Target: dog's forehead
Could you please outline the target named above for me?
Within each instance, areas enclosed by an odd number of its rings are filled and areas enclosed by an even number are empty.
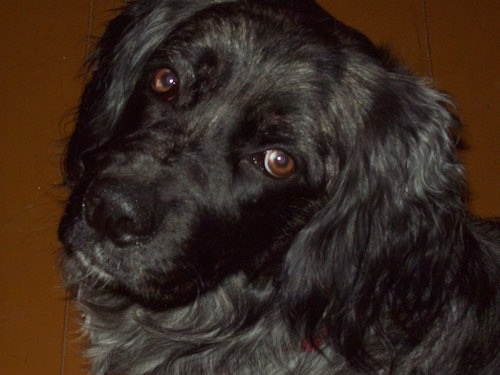
[[[219,63],[231,64],[233,69],[243,73],[250,74],[257,71],[260,76],[271,75],[278,77],[286,77],[292,74],[299,74],[303,77],[314,76],[320,71],[319,66],[323,63],[330,51],[316,36],[313,30],[307,28],[292,10],[282,11],[271,10],[261,3],[257,5],[230,2],[214,4],[196,12],[182,21],[168,33],[154,55],[162,57],[167,56],[173,60],[178,59],[198,67],[215,57]],[[253,80],[259,77],[252,77]]]
[[[151,58],[149,71],[166,65],[179,75],[182,90],[190,96],[216,97],[213,93],[223,93],[223,98],[218,98],[226,102],[231,98],[241,103],[253,101],[254,106],[264,103],[279,112],[285,102],[288,113],[293,107],[293,102],[311,100],[315,97],[328,95],[321,90],[327,90],[326,80],[331,79],[330,68],[335,62],[331,49],[310,27],[302,24],[300,16],[295,14],[293,10],[281,11],[266,8],[263,4],[239,3],[232,2],[212,5],[196,12],[184,19],[168,33]],[[301,110],[307,107],[303,105]]]
[[[163,35],[163,40],[153,53],[145,70],[143,83],[147,83],[146,92],[153,73],[166,66],[174,71],[179,79],[180,93],[173,112],[162,102],[153,101],[153,105],[159,105],[162,120],[152,119],[157,122],[169,122],[169,128],[177,127],[191,139],[233,139],[235,134],[244,135],[235,142],[245,144],[249,138],[254,143],[296,143],[303,139],[319,139],[318,133],[327,131],[322,113],[327,111],[333,87],[332,82],[338,80],[344,68],[342,64],[340,31],[334,36],[326,36],[323,29],[317,29],[310,19],[305,19],[293,9],[269,8],[262,4],[228,2],[208,6],[184,18]],[[331,40],[340,42],[332,48]]]

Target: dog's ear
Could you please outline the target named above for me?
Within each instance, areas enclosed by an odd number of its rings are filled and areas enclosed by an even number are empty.
[[[450,128],[456,122],[445,106],[450,104],[447,98],[404,72],[399,72],[388,66],[358,67],[359,73],[350,72],[348,81],[355,85],[344,90],[332,104],[335,118],[332,122],[337,138],[336,145],[339,162],[328,189],[329,201],[297,236],[286,257],[282,288],[284,297],[304,335],[314,340],[314,335],[327,332],[322,342],[328,340],[354,362],[363,357],[366,333],[375,326],[390,336],[388,322],[391,328],[417,340],[437,313],[449,288],[446,270],[458,267],[452,260],[452,253],[460,251],[455,245],[464,211],[462,202],[464,189],[462,170],[456,158]],[[338,84],[335,90],[343,91]]]

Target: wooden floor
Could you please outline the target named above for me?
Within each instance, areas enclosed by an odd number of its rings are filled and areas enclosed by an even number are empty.
[[[59,245],[55,233],[66,192],[60,186],[59,159],[64,139],[71,129],[72,109],[77,103],[82,86],[80,67],[89,49],[89,35],[99,35],[103,24],[112,14],[109,10],[119,5],[119,1],[91,0],[1,1],[0,48],[0,282],[0,374],[61,374],[76,375],[85,373],[84,361],[80,359],[75,315],[65,300],[57,267]],[[419,74],[433,77],[436,87],[454,94],[464,123],[463,137],[466,148],[460,155],[467,168],[471,208],[474,213],[487,216],[500,215],[500,25],[500,0],[405,0],[399,1],[343,0],[325,1],[321,3],[340,19],[368,34],[374,41],[388,45]]]

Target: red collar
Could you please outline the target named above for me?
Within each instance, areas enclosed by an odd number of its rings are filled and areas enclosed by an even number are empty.
[[[301,346],[302,351],[310,353],[314,352],[322,343],[324,339],[328,335],[328,331],[325,327],[318,336],[312,338],[312,342],[310,339],[306,338],[305,337],[302,341]]]

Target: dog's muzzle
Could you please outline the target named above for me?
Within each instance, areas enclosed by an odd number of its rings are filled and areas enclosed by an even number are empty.
[[[164,216],[164,211],[159,203],[154,189],[135,183],[129,179],[108,177],[104,177],[93,181],[85,194],[83,202],[84,216],[86,223],[99,234],[109,239],[118,246],[122,247],[147,241],[153,236]]]

